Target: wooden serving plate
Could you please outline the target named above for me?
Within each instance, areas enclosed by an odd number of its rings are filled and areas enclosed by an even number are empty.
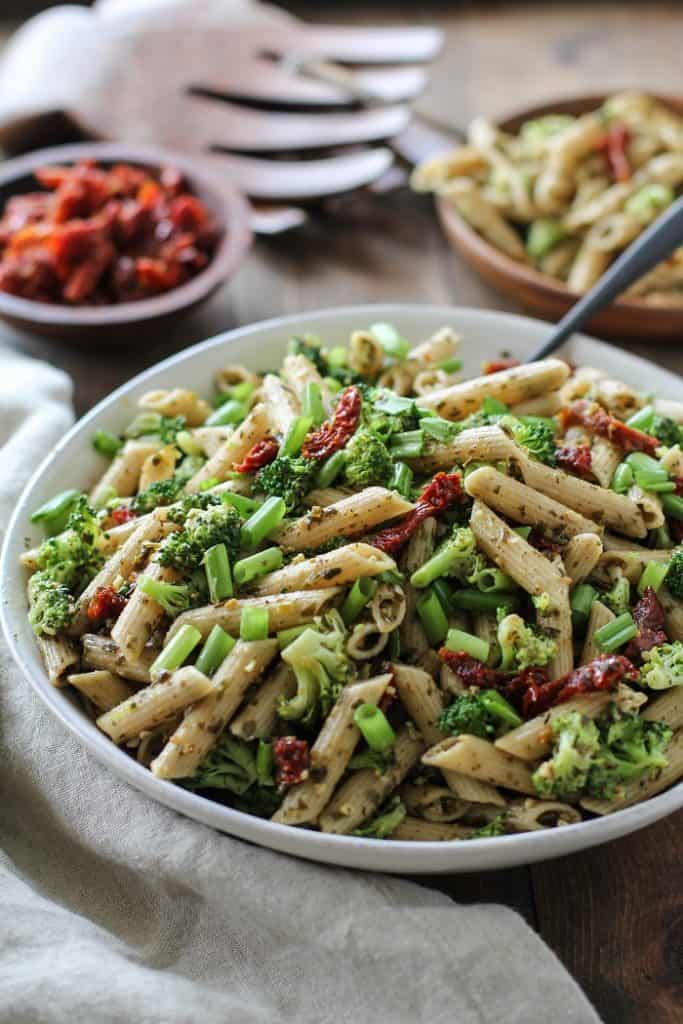
[[[512,259],[479,235],[448,202],[437,198],[437,210],[440,221],[451,244],[478,272],[483,279],[498,291],[510,298],[527,311],[551,321],[558,321],[580,297],[555,279]],[[586,326],[586,331],[613,338],[636,339],[650,339],[654,341],[679,342],[683,341],[683,302],[679,308],[664,308],[651,305],[641,300],[619,299],[592,318]],[[499,128],[516,133],[523,122],[550,113],[580,114],[599,107],[606,98],[605,94],[571,98],[530,108],[498,122]],[[683,97],[654,95],[659,101],[683,116]]]

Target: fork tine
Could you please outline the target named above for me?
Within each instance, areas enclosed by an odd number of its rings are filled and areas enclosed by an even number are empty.
[[[193,108],[194,131],[199,134],[204,147],[218,146],[228,149],[250,152],[319,148],[388,138],[401,132],[410,121],[410,111],[407,107],[395,106],[351,113],[310,114],[276,113],[246,108],[229,102],[192,96],[184,98]]]
[[[227,174],[236,186],[253,198],[272,200],[297,200],[312,199],[352,190],[366,185],[382,175],[392,164],[393,154],[386,148],[376,148],[327,158],[297,161],[268,160],[229,153],[214,153],[206,156],[217,174]]]

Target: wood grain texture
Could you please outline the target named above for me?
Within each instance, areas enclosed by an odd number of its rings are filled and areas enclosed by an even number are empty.
[[[76,348],[18,335],[2,328],[1,340],[65,368],[75,378],[77,412],[81,413],[114,387],[166,355],[219,331],[269,316],[340,304],[389,300],[456,303],[489,308],[512,308],[477,278],[473,270],[453,259],[427,200],[402,191],[378,199],[363,194],[329,202],[304,230],[269,240],[260,239],[239,275],[201,311],[157,334],[146,330],[129,348]],[[406,3],[310,3],[282,4],[308,20],[370,24],[408,21],[440,25],[447,32],[444,52],[434,66],[431,84],[418,105],[425,111],[462,127],[477,112],[498,118],[519,107],[557,96],[637,85],[660,91],[681,91],[680,50],[683,10],[678,3],[442,3]],[[418,881],[443,890],[459,901],[500,901],[520,911],[539,931],[587,992],[607,1024],[673,1024],[681,1019],[683,963],[683,873],[680,854],[683,814],[678,814],[640,833],[585,853],[529,868]],[[683,347],[653,345],[645,338],[623,347],[683,374]]]

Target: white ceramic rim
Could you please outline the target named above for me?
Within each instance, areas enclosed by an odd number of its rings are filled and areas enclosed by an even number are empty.
[[[157,168],[166,164],[178,168],[187,179],[193,192],[199,187],[210,194],[214,215],[220,205],[221,238],[207,266],[186,283],[159,295],[133,302],[118,303],[97,307],[73,306],[40,302],[0,292],[0,315],[51,327],[114,327],[158,318],[190,307],[204,299],[227,280],[232,270],[236,270],[251,239],[249,226],[250,215],[246,201],[234,186],[221,180],[202,164],[201,157],[192,158],[184,154],[160,148],[114,142],[91,142],[62,145],[34,151],[22,156],[5,161],[0,168],[0,187],[6,188],[15,179],[25,176],[44,164],[73,161],[90,156],[98,160],[115,160]],[[246,231],[238,229],[237,219],[231,215],[239,210]]]
[[[25,614],[25,604],[12,608],[5,595],[25,589],[15,564],[16,546],[32,504],[31,493],[53,460],[85,428],[93,428],[101,414],[125,396],[130,389],[163,370],[191,360],[200,351],[254,335],[267,329],[301,330],[309,320],[319,324],[349,315],[359,324],[419,314],[466,328],[467,318],[490,323],[492,333],[504,336],[505,326],[525,326],[529,332],[530,350],[549,326],[531,318],[464,307],[387,303],[311,311],[267,320],[218,335],[167,358],[133,378],[93,408],[66,433],[31,478],[18,501],[9,524],[0,559],[0,618],[12,656],[37,694],[97,760],[135,788],[180,813],[219,830],[266,847],[314,861],[348,867],[399,873],[455,873],[510,867],[560,856],[615,839],[648,825],[683,806],[683,782],[645,802],[601,818],[550,830],[456,843],[434,842],[383,841],[325,834],[277,824],[220,805],[156,777],[112,744],[68,699],[63,692],[51,685],[44,673],[32,672],[24,660],[17,631]],[[599,352],[614,353],[614,347],[579,334],[574,340],[588,343]],[[648,361],[623,353],[623,357],[634,370],[649,367]],[[668,374],[676,385],[679,378]]]

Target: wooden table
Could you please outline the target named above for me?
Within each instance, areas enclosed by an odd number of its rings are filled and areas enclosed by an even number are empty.
[[[446,247],[427,200],[399,191],[380,200],[363,196],[337,203],[335,211],[294,234],[257,242],[240,275],[202,312],[155,337],[145,328],[130,347],[90,351],[3,331],[3,340],[64,368],[74,377],[77,412],[81,413],[123,381],[168,354],[219,331],[270,316],[334,305],[393,300],[509,308]],[[419,881],[438,886],[459,901],[500,901],[518,910],[540,933],[586,991],[608,1024],[673,1024],[683,1018],[683,871],[680,858],[682,813],[632,836],[573,857],[510,871]],[[621,4],[475,4],[419,4],[419,21],[443,26],[447,42],[420,107],[462,126],[478,111],[494,116],[542,98],[631,86],[679,92],[683,19],[679,3]],[[285,4],[304,18],[330,21],[415,22],[414,3],[308,3]],[[645,338],[627,348],[683,374],[683,346],[652,346]]]

